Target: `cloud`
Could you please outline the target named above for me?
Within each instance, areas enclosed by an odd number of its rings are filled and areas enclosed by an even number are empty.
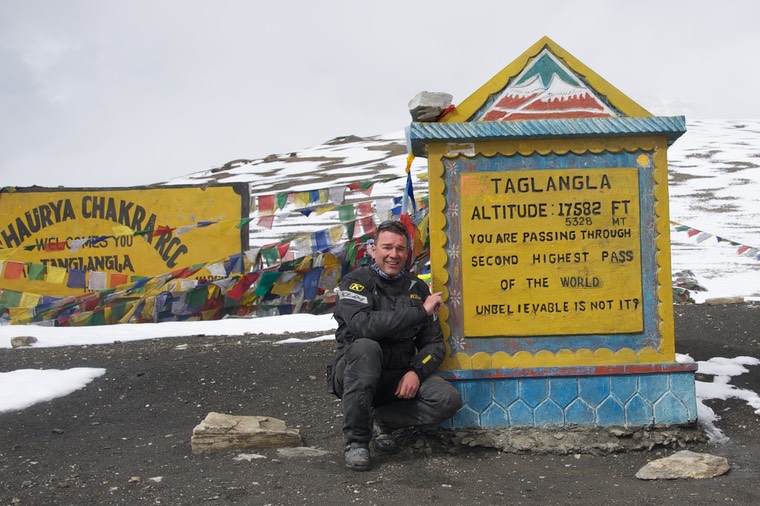
[[[69,2],[8,0],[0,4],[0,108],[0,176],[4,185],[97,186],[149,184],[218,165],[235,158],[253,158],[310,147],[345,134],[370,135],[402,129],[410,120],[405,105],[419,90],[447,91],[460,102],[545,34],[631,97],[658,114],[687,114],[699,117],[760,117],[760,104],[751,98],[760,81],[757,66],[745,65],[746,48],[758,47],[760,36],[753,25],[760,11],[754,2],[738,1],[729,5],[680,1],[661,4],[648,0],[632,5],[589,0],[569,3],[542,1],[522,4],[476,1],[402,2],[272,2],[175,0],[151,1],[82,0]]]

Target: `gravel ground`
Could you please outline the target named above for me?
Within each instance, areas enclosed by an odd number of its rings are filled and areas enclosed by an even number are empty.
[[[743,400],[710,401],[710,405],[722,418],[716,424],[731,440],[723,445],[693,444],[688,449],[725,456],[733,467],[727,475],[708,480],[640,481],[633,476],[646,462],[672,454],[679,448],[658,447],[651,450],[599,455],[584,454],[564,455],[509,454],[491,448],[438,445],[429,437],[410,438],[399,455],[375,457],[373,470],[359,474],[344,467],[341,445],[340,403],[326,392],[323,379],[324,367],[334,352],[332,341],[301,345],[273,345],[281,336],[258,335],[217,338],[185,337],[81,347],[0,350],[0,371],[33,368],[103,367],[107,372],[79,392],[20,411],[0,414],[0,504],[57,505],[123,504],[207,504],[211,503],[268,504],[472,504],[677,504],[760,504],[760,462],[760,419]],[[193,456],[190,446],[191,430],[210,412],[273,416],[300,430],[306,445],[328,451],[326,455],[308,458],[283,457],[275,449],[255,451],[265,458],[237,461],[240,451]],[[746,355],[760,358],[760,305],[744,304],[725,306],[686,305],[675,307],[677,352],[690,354],[695,360]],[[734,385],[760,393],[760,366],[749,366],[750,372],[731,379]],[[287,336],[304,338],[316,335],[307,333]]]

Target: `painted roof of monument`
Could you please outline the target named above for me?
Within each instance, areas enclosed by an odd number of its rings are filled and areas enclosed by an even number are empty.
[[[547,37],[543,37],[521,55],[448,113],[436,122],[414,122],[406,130],[413,154],[426,157],[425,143],[429,141],[454,141],[517,138],[601,136],[618,136],[664,134],[670,144],[686,131],[684,117],[658,117],[651,114]]]
[[[451,113],[440,120],[444,122],[479,121],[502,121],[548,119],[638,117],[652,117],[653,115],[637,104],[546,36],[545,36],[466,99]]]

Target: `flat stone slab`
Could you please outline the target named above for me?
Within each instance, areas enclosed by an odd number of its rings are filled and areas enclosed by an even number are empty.
[[[650,480],[667,479],[667,480],[688,478],[695,479],[701,479],[712,478],[724,474],[730,470],[730,466],[727,460],[723,457],[684,450],[667,457],[650,462],[640,469],[635,476],[642,480]]]
[[[288,448],[278,448],[277,452],[279,456],[289,458],[303,458],[320,457],[328,455],[330,452],[316,448],[310,447],[290,447]]]
[[[303,445],[299,430],[288,428],[284,421],[275,418],[263,416],[246,416],[225,414],[214,412],[210,412],[203,421],[193,429],[191,440],[191,447],[194,454],[240,449],[265,448],[298,447]]]

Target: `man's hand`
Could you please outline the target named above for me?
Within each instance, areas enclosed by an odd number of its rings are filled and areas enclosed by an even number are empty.
[[[399,381],[395,394],[399,399],[411,399],[416,396],[420,385],[420,381],[416,372],[412,371],[408,371]]]
[[[423,306],[428,316],[432,316],[432,315],[443,307],[443,302],[441,296],[441,292],[437,292],[432,294],[425,299]]]

